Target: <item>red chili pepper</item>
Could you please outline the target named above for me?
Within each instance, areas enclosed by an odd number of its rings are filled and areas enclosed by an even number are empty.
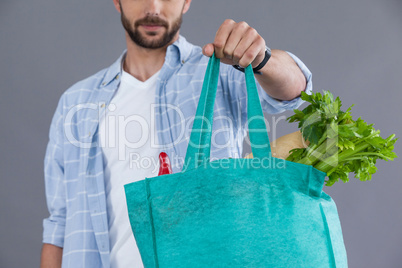
[[[172,174],[172,171],[169,157],[168,156],[165,152],[161,152],[159,155],[159,159],[160,167],[158,176],[168,174]]]

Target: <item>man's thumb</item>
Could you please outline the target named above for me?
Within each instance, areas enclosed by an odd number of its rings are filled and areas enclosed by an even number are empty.
[[[210,44],[205,45],[202,50],[203,54],[208,57],[211,57],[212,56],[214,51],[214,47],[213,44],[210,43]]]

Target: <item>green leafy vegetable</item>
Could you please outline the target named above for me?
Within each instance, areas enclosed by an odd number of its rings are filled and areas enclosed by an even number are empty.
[[[308,148],[299,148],[291,150],[287,160],[304,164],[311,165],[327,174],[328,178],[326,185],[331,186],[340,179],[344,182],[349,182],[348,174],[353,172],[358,179],[362,181],[371,180],[372,175],[378,170],[375,165],[377,159],[387,160],[393,160],[398,156],[393,152],[396,139],[394,134],[385,139],[380,136],[380,131],[373,128],[373,124],[368,124],[360,118],[353,120],[350,112],[351,107],[344,111],[340,110],[342,104],[338,96],[335,100],[333,96],[328,90],[323,93],[313,93],[311,96],[303,92],[301,98],[311,104],[302,110],[294,110],[295,114],[286,119],[290,122],[299,122],[298,126],[302,133],[304,139],[310,142]]]

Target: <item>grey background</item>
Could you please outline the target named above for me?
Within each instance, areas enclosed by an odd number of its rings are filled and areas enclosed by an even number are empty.
[[[43,174],[43,161],[50,123],[60,95],[72,84],[111,64],[120,54],[125,46],[124,36],[119,17],[110,0],[91,1],[87,0],[54,1],[46,0],[29,1],[17,0],[0,0],[0,132],[1,149],[0,174],[0,267],[34,267],[39,265],[42,229],[42,219],[48,215],[45,200]],[[302,1],[290,0],[274,1],[194,0],[189,12],[184,18],[182,33],[189,41],[199,45],[212,41],[216,30],[226,17],[246,21],[257,29],[271,47],[290,51],[300,57],[312,71],[315,91],[330,90],[343,100],[345,108],[354,103],[353,114],[375,124],[385,137],[393,133],[401,137],[402,57],[401,49],[402,41],[402,2],[398,0],[340,0],[336,1],[320,0]],[[343,229],[350,267],[402,267],[402,221],[400,159],[390,163],[378,161],[379,170],[371,182],[360,182],[352,178],[348,184],[338,183],[332,187],[323,189],[336,200]],[[280,120],[277,136],[296,130],[296,126]],[[402,157],[401,141],[396,144],[396,152]],[[271,120],[278,120],[279,116],[267,116]]]

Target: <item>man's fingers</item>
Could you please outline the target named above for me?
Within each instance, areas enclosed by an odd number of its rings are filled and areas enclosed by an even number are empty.
[[[255,67],[257,65],[263,60],[265,47],[265,40],[259,35],[255,29],[251,27],[245,22],[236,23],[235,21],[229,19],[224,21],[216,33],[216,34],[213,44],[208,44],[203,47],[203,54],[206,56],[211,57],[214,52],[216,57],[220,59],[223,63],[235,65],[236,64],[245,67],[251,64]]]
[[[226,19],[223,23],[218,30],[216,34],[215,39],[213,44],[215,49],[215,54],[217,58],[224,58],[224,49],[228,40],[230,33],[231,33],[236,22],[230,19]]]
[[[240,53],[244,52],[245,49],[249,46],[252,41],[251,39],[250,42],[246,47],[240,47],[239,49],[239,45],[241,44],[244,37],[250,27],[247,23],[243,22],[240,22],[235,25],[232,30],[229,36],[223,51],[225,58],[232,59],[234,63],[238,64],[238,62],[241,57],[240,55],[235,53],[235,52]]]
[[[256,30],[252,28],[250,28],[245,35],[235,52],[235,58],[240,66],[245,67],[251,64],[255,67],[262,61],[265,55],[265,40],[260,36],[258,34]]]
[[[255,43],[253,43],[243,54],[241,58],[239,60],[238,65],[239,65],[244,68],[253,63],[258,57],[257,57],[260,51],[260,46]],[[251,67],[255,67],[257,66],[253,66]],[[258,62],[257,64],[259,64]],[[262,62],[262,59],[261,60]]]

